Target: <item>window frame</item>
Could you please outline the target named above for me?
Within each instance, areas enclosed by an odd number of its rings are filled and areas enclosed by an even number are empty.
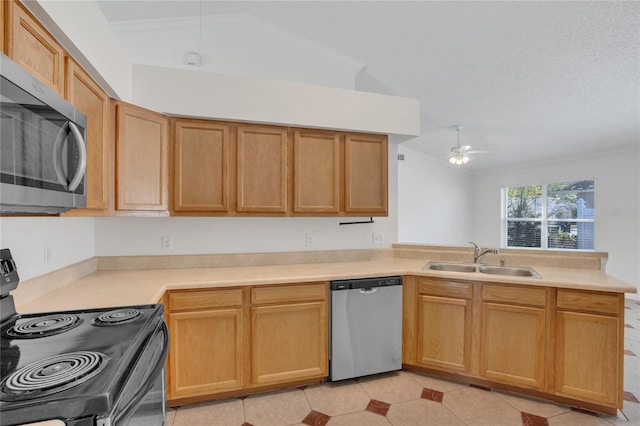
[[[593,219],[581,219],[577,218],[565,219],[548,218],[548,187],[554,184],[566,182],[575,182],[592,180],[594,187],[594,202],[595,200],[595,178],[586,178],[582,179],[571,179],[539,183],[520,185],[501,186],[501,227],[500,244],[501,248],[509,249],[511,248],[520,249],[543,250],[560,250],[576,252],[577,251],[595,251],[595,245],[596,241],[595,234],[595,210]],[[590,249],[556,248],[548,248],[549,237],[548,232],[550,222],[589,223],[593,223],[594,232],[593,235],[593,247]],[[509,188],[526,187],[532,186],[540,186],[542,190],[541,197],[541,218],[507,218],[507,202],[508,192]],[[508,246],[508,226],[509,222],[538,222],[541,224],[540,233],[540,247],[532,247]]]

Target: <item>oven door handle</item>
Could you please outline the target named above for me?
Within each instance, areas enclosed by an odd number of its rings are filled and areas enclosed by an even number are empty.
[[[130,417],[149,391],[152,389],[157,379],[165,365],[165,362],[167,357],[169,341],[169,335],[167,327],[163,320],[160,327],[164,334],[163,345],[164,350],[152,372],[146,379],[136,392],[136,398],[131,399],[116,415],[114,419],[114,425],[119,425],[120,422]],[[149,345],[153,340],[153,338],[149,339]],[[145,349],[146,350],[148,345],[146,344]]]

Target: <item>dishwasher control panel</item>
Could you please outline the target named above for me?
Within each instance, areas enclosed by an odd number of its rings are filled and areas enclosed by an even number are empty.
[[[341,280],[331,281],[331,291],[357,289],[402,285],[402,276],[391,276],[389,277],[365,278],[359,279]]]

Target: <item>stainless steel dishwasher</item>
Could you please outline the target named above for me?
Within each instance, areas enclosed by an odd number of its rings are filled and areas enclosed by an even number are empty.
[[[330,354],[330,380],[335,381],[401,369],[402,355],[402,278],[399,276],[331,281],[331,331]]]

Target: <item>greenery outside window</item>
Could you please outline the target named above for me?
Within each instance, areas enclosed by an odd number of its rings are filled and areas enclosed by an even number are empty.
[[[502,188],[502,247],[527,247],[549,249],[594,250],[595,210],[594,179],[587,179],[544,184]]]

